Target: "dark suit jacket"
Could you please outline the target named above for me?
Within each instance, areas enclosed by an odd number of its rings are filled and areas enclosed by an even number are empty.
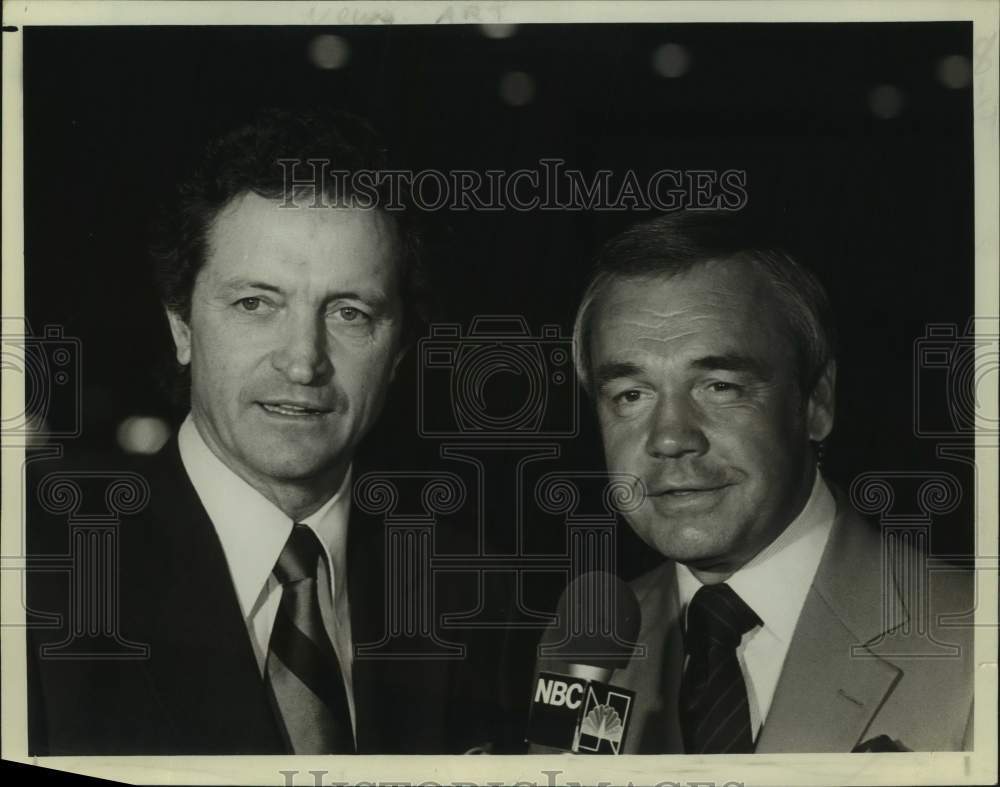
[[[118,525],[120,637],[150,646],[147,659],[52,658],[41,655],[41,648],[65,640],[71,594],[67,573],[29,572],[27,601],[30,611],[62,615],[61,628],[29,628],[29,751],[35,755],[90,754],[252,754],[287,753],[270,708],[221,545],[181,463],[175,437],[145,473],[152,493],[148,507]],[[483,642],[467,642],[464,660],[355,658],[353,668],[357,744],[359,753],[459,753],[490,739],[498,722],[496,666]],[[353,639],[355,643],[376,643],[385,635],[384,523],[363,517],[356,505],[352,506],[347,564]],[[49,520],[29,512],[29,554],[60,554],[69,550],[67,521]],[[476,597],[455,598],[455,582],[437,584],[436,609],[444,611],[475,608]],[[461,632],[441,634],[448,641],[461,640]]]
[[[756,743],[755,752],[847,752],[883,734],[902,748],[918,751],[971,749],[973,685],[971,618],[942,620],[941,615],[959,616],[973,609],[971,575],[961,571],[931,573],[928,588],[918,553],[906,544],[884,553],[881,535],[838,495],[838,515],[793,635],[772,703]],[[611,682],[637,693],[625,753],[684,753],[677,710],[684,655],[674,563],[669,560],[632,583],[643,613],[639,641],[647,647],[646,658],[633,658],[626,670],[614,672]],[[559,663],[547,662],[539,668],[559,672]]]

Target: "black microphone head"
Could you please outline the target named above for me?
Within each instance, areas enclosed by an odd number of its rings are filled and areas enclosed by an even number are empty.
[[[540,647],[539,656],[609,671],[624,668],[635,652],[641,623],[641,610],[635,594],[629,586],[614,574],[602,571],[592,571],[581,575],[568,585],[558,604],[557,636]]]

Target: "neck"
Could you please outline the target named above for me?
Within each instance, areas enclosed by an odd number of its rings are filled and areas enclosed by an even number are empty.
[[[308,478],[282,479],[260,475],[233,461],[225,452],[218,449],[210,433],[199,426],[198,419],[195,415],[194,423],[205,444],[218,460],[295,522],[299,522],[317,511],[339,491],[350,466],[350,461],[344,462]]]
[[[257,483],[251,478],[243,478],[294,522],[300,522],[318,510],[339,490],[344,478],[346,467],[338,471],[336,478],[330,478],[328,482],[320,484],[316,487],[297,484]]]
[[[688,565],[689,570],[702,585],[712,585],[726,582],[741,566],[734,568],[718,568],[706,569],[698,568],[692,565]]]

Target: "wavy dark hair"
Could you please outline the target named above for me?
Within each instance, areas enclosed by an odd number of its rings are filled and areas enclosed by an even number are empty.
[[[286,169],[289,160],[307,165],[310,160],[328,161],[327,168],[338,173],[381,172],[391,169],[388,152],[377,132],[364,120],[346,112],[313,109],[301,111],[273,108],[260,111],[250,121],[208,143],[197,163],[186,173],[159,212],[153,224],[151,252],[154,279],[162,305],[188,323],[195,280],[207,259],[209,230],[219,213],[236,197],[249,193],[272,199],[289,199]],[[352,193],[350,177],[323,179],[323,199],[340,203],[355,196],[379,206],[392,205],[393,210],[383,210],[395,226],[404,317],[404,339],[410,343],[428,322],[429,292],[421,254],[423,239],[418,213],[399,179],[394,185],[387,179],[375,179],[374,193]],[[189,390],[189,370],[174,363],[170,395],[176,400],[185,400]]]

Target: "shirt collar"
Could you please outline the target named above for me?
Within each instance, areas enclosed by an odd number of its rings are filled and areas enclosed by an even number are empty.
[[[339,489],[321,508],[301,521],[312,529],[325,549],[328,564],[331,568],[333,586],[338,593],[346,589],[346,564],[347,532],[350,508],[350,494],[353,466],[349,466]]]
[[[727,583],[754,611],[761,619],[765,628],[786,644],[790,641],[826,544],[836,513],[836,503],[822,476],[817,470],[810,496],[801,512],[776,539],[728,579]],[[677,578],[681,609],[685,610],[692,597],[702,585],[687,566],[677,564]]]
[[[276,506],[224,464],[206,444],[189,413],[179,430],[178,443],[183,465],[219,537],[244,617],[251,616],[292,529],[294,522]],[[350,467],[340,487],[323,506],[301,522],[312,528],[324,547],[333,575],[335,589],[343,587],[346,576],[344,568],[350,497],[345,491],[350,489]]]

